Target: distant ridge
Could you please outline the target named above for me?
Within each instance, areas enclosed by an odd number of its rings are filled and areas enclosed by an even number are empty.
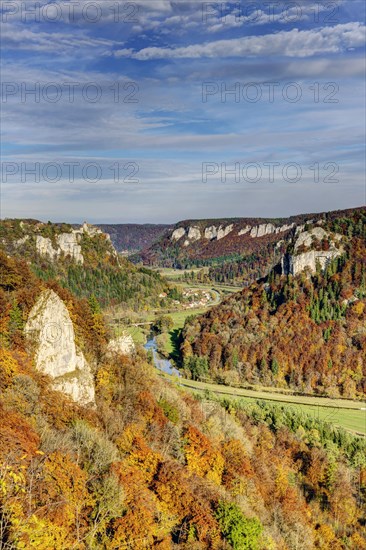
[[[182,269],[201,267],[209,268],[209,278],[212,282],[231,283],[248,283],[265,275],[279,260],[292,236],[306,225],[316,224],[320,225],[338,218],[347,217],[355,213],[365,211],[366,206],[349,209],[326,212],[294,215],[287,218],[227,218],[179,221],[169,230],[165,231],[151,246],[142,250],[130,259],[135,262],[142,262],[146,265]]]
[[[123,252],[134,253],[150,247],[155,241],[162,237],[165,232],[172,229],[173,225],[163,224],[100,224],[96,226],[104,232],[109,234],[114,245],[118,252]]]

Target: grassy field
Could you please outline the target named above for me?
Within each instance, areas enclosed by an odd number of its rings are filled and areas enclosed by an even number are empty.
[[[323,397],[308,397],[293,395],[284,395],[262,391],[247,390],[203,382],[199,382],[191,380],[178,380],[182,385],[189,388],[202,391],[209,391],[226,397],[251,401],[259,399],[273,403],[283,404],[313,416],[317,418],[359,433],[366,434],[366,410],[360,411],[361,407],[366,407],[365,402],[359,402],[343,399],[331,399]]]
[[[129,326],[127,327],[126,328],[126,333],[132,336],[133,340],[136,345],[144,345],[146,341],[146,331],[141,327],[137,326]]]
[[[208,308],[202,308],[198,309],[189,309],[177,311],[172,312],[167,314],[167,315],[173,319],[174,323],[173,330],[182,328],[184,326],[185,320],[188,316],[201,314],[208,310],[206,309]],[[153,320],[155,317],[155,315],[151,315],[150,317],[149,315],[149,320]]]
[[[198,273],[206,268],[179,269],[158,267],[160,268],[149,268],[158,272],[168,280],[176,283],[177,286],[188,286],[191,288],[200,288],[211,289],[214,287],[226,292],[230,293],[240,291],[243,287],[240,285],[234,286],[211,282],[207,283],[194,282],[181,280],[185,273],[189,274],[193,272]]]
[[[366,410],[361,410],[362,407],[366,408],[366,403],[349,400],[289,395],[285,395],[273,392],[248,390],[240,388],[236,388],[220,385],[183,379],[179,379],[178,383],[183,386],[199,392],[206,391],[233,399],[242,399],[245,401],[251,401],[260,399],[267,402],[285,405],[315,417],[315,418],[326,421],[351,431],[366,435]]]
[[[162,267],[154,268],[153,266],[152,270],[156,271],[169,280],[175,280],[179,279],[184,276],[184,272],[189,274],[193,272],[197,273],[202,270],[202,268],[182,269],[166,268]]]

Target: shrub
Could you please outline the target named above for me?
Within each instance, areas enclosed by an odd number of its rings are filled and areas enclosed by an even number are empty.
[[[110,464],[118,459],[118,452],[115,446],[102,434],[85,422],[83,421],[76,421],[73,428],[73,440],[75,443],[77,450],[80,454],[85,468],[92,473],[103,473],[109,468]]]
[[[165,415],[169,420],[175,424],[178,423],[179,419],[180,418],[178,409],[173,405],[171,403],[164,399],[160,399],[158,403]]]

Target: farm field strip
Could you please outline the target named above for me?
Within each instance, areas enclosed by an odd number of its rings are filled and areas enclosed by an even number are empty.
[[[238,399],[250,402],[258,400],[266,401],[274,404],[287,406],[300,412],[305,413],[316,418],[344,428],[357,434],[366,436],[366,410],[362,410],[365,406],[365,402],[357,402],[349,400],[285,395],[278,394],[261,391],[247,390],[214,384],[189,380],[180,378],[175,378],[176,383],[186,388],[200,393],[204,391],[208,391],[218,395],[227,397],[231,399]],[[168,375],[163,375],[172,379],[174,378]]]
[[[263,399],[284,402],[294,404],[311,405],[319,407],[328,407],[344,409],[360,410],[366,406],[366,402],[341,399],[334,399],[326,397],[289,395],[284,395],[279,393],[260,390],[253,390],[222,385],[218,384],[182,379],[185,385],[192,387],[194,389],[209,390],[217,393],[228,394],[238,397],[249,397],[257,399]],[[363,410],[364,414],[366,420],[366,410]]]

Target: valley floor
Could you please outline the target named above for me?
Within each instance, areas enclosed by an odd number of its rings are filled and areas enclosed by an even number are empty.
[[[262,400],[267,402],[285,406],[307,414],[315,418],[344,428],[349,431],[366,437],[366,402],[343,399],[334,399],[316,396],[308,396],[294,395],[291,389],[280,389],[260,387],[250,388],[239,388],[212,383],[180,378],[174,382],[194,392],[205,393],[211,392],[215,395],[235,399],[250,401]],[[180,283],[183,288],[207,288],[213,293],[214,299],[208,307],[189,310],[185,309],[165,313],[175,321],[172,329],[166,336],[163,352],[166,357],[173,357],[176,353],[177,332],[183,327],[187,316],[201,314],[214,305],[220,302],[228,292],[232,293],[239,290],[231,287],[222,288],[218,285],[214,286],[196,283],[192,285]],[[156,312],[149,312],[146,318],[145,322],[128,327],[128,331],[134,339],[136,344],[144,344],[152,322],[156,317]],[[164,275],[167,276],[169,270],[164,270]],[[173,381],[173,377],[162,373]],[[176,270],[171,270],[176,276]]]

